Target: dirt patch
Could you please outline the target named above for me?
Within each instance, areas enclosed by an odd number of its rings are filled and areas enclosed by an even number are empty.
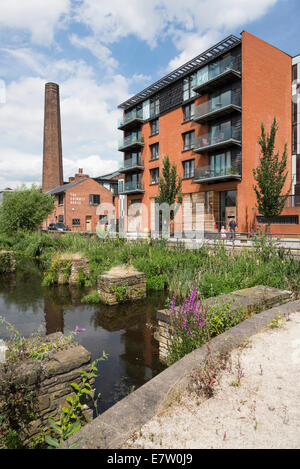
[[[161,414],[156,416],[140,429],[135,432],[122,448],[164,448],[168,449],[219,448],[299,448],[300,444],[300,328],[300,313],[293,313],[287,318],[274,319],[268,328],[252,337],[244,346],[232,352],[227,366],[216,381],[213,396],[209,399],[202,397],[195,387],[194,392],[186,392],[172,403]]]

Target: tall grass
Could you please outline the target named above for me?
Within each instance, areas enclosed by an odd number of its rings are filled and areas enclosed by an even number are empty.
[[[90,262],[90,274],[89,283],[96,284],[99,275],[114,266],[122,264],[130,264],[140,271],[145,272],[148,291],[168,289],[171,297],[175,296],[176,300],[183,299],[195,285],[201,297],[205,298],[260,284],[273,287],[292,290],[295,298],[299,297],[300,285],[300,261],[264,238],[259,239],[253,249],[244,250],[240,253],[235,255],[228,253],[222,245],[209,249],[204,247],[194,250],[186,250],[180,246],[168,248],[166,242],[153,240],[149,243],[140,241],[132,242],[127,242],[123,239],[101,239],[72,233],[61,235],[38,233],[31,234],[17,233],[14,237],[8,238],[0,235],[0,249],[10,249],[16,251],[18,260],[27,257],[40,259],[45,269],[49,268],[52,258],[59,252],[80,252],[88,257]]]

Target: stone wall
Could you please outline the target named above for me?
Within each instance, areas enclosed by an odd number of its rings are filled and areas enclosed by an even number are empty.
[[[61,263],[61,267],[58,274],[58,284],[76,284],[80,275],[89,276],[89,259],[81,254],[64,253],[60,258]],[[69,265],[69,269],[67,271],[64,267]]]
[[[146,278],[145,274],[134,270],[135,269],[120,267],[111,269],[110,271],[98,277],[98,291],[101,301],[110,305],[114,305],[126,301],[138,300],[146,297]]]
[[[22,385],[26,384],[26,392],[33,393],[32,403],[35,415],[34,419],[29,425],[21,436],[22,441],[27,442],[48,428],[50,428],[48,420],[50,417],[58,421],[63,406],[69,406],[65,397],[73,395],[73,388],[69,385],[75,382],[80,385],[81,381],[81,374],[79,370],[91,371],[91,364],[90,366],[91,355],[85,348],[75,342],[71,342],[66,349],[52,354],[50,359],[38,360],[24,360],[13,369],[13,377],[16,383]],[[90,397],[84,404],[83,412],[87,421],[91,421],[93,416],[92,401]],[[54,333],[43,338],[43,343],[53,343],[63,338],[63,333]],[[0,367],[0,377],[3,378],[4,374],[4,363]],[[91,379],[89,384],[94,385],[94,379]]]
[[[212,307],[215,305],[230,304],[231,311],[240,311],[242,310],[250,313],[254,312],[256,313],[268,308],[287,302],[291,299],[291,292],[270,287],[260,286],[257,286],[236,291],[229,294],[222,295],[204,300],[203,303],[204,308]],[[171,310],[162,310],[157,312],[158,325],[158,329],[155,336],[159,343],[159,357],[161,361],[165,362],[167,358],[170,337],[169,330],[171,323]],[[176,307],[176,311],[180,310]]]

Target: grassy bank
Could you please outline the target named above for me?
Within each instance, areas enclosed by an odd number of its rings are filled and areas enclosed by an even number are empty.
[[[245,251],[236,255],[226,252],[222,245],[216,247],[210,251],[205,247],[195,250],[188,250],[180,246],[168,249],[165,242],[152,240],[149,244],[144,242],[126,242],[126,240],[103,240],[96,237],[88,237],[78,234],[66,234],[62,236],[53,234],[37,233],[29,234],[19,233],[12,237],[0,236],[0,249],[6,249],[15,250],[17,257],[17,264],[25,257],[38,258],[42,263],[46,272],[50,270],[53,257],[58,253],[81,253],[87,256],[90,262],[90,276],[86,280],[89,285],[95,285],[99,275],[113,266],[124,264],[131,264],[137,269],[146,274],[148,291],[168,289],[171,295],[181,300],[194,286],[203,298],[214,296],[236,290],[261,284],[273,287],[292,290],[295,298],[299,297],[300,285],[300,261],[262,238],[257,241],[254,249]]]

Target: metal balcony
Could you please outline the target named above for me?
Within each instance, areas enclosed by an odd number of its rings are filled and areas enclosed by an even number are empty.
[[[218,97],[202,103],[194,108],[194,114],[193,119],[195,122],[203,124],[211,121],[216,118],[223,117],[232,113],[236,111],[241,113],[241,90],[230,90],[227,92],[222,94]]]
[[[119,194],[126,194],[126,195],[138,193],[144,193],[145,191],[143,187],[142,183],[136,182],[127,182],[124,184],[119,184]]]
[[[215,63],[209,64],[207,67],[207,72],[200,75],[193,90],[198,93],[204,94],[224,85],[235,79],[241,79],[241,57],[239,56],[235,57],[231,56],[222,59]]]
[[[132,150],[143,147],[144,145],[144,141],[143,137],[131,136],[127,136],[129,137],[126,137],[119,142],[118,149],[120,151],[125,151]]]
[[[131,128],[135,127],[138,125],[142,125],[144,122],[143,115],[143,111],[141,110],[134,110],[130,112],[125,114],[123,119],[121,119],[118,123],[118,129],[123,130],[127,130]]]
[[[132,171],[139,170],[144,170],[144,165],[143,161],[140,157],[136,157],[136,156],[129,159],[124,160],[122,164],[119,169],[120,172],[124,173],[128,173]]]
[[[230,147],[231,146],[237,146],[241,147],[241,128],[234,127],[230,126],[217,132],[205,134],[195,138],[194,146],[193,151],[197,153],[202,153],[204,152],[217,150]]]
[[[204,166],[199,168],[195,168],[195,172],[194,183],[210,183],[223,182],[229,180],[241,180],[242,176],[241,175],[241,167],[240,160],[236,160],[232,166],[217,168],[213,168],[210,166]]]

